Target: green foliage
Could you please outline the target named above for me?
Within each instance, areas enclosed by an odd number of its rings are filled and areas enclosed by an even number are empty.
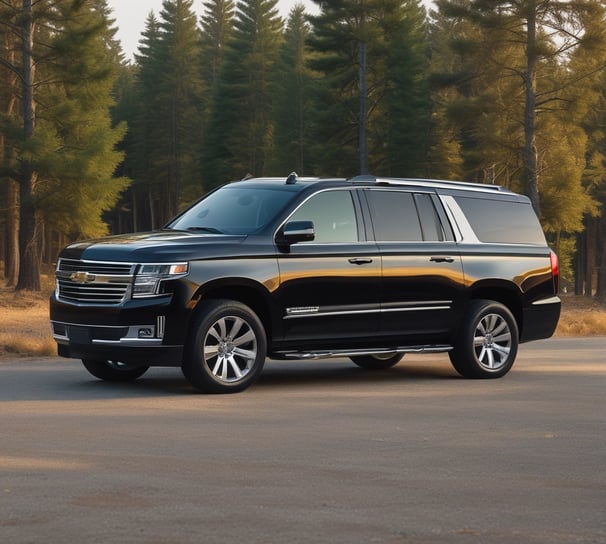
[[[40,118],[40,128],[46,125],[53,128],[52,138],[47,138],[37,151],[38,164],[41,168],[38,197],[40,208],[47,224],[68,236],[87,237],[98,236],[107,233],[107,226],[101,217],[104,212],[112,209],[120,194],[129,183],[129,179],[113,176],[124,155],[115,149],[127,130],[125,125],[112,127],[110,113],[113,104],[112,91],[117,75],[117,53],[103,2],[93,2],[94,6],[83,7],[75,14],[69,4],[60,7],[64,26],[52,41],[52,46],[58,54],[52,70],[61,75],[62,83],[48,88],[45,97],[46,108]],[[44,138],[46,132],[40,129],[40,134]]]
[[[378,174],[413,176],[423,173],[428,147],[429,123],[429,106],[426,77],[428,62],[424,11],[417,0],[400,1],[388,0],[350,0],[337,2],[317,2],[321,8],[320,14],[310,18],[312,31],[309,42],[313,52],[309,65],[323,78],[318,88],[314,114],[315,138],[317,145],[313,152],[317,157],[319,172],[349,176],[359,173],[358,165],[365,146],[368,150],[370,171]],[[366,53],[366,70],[360,71],[362,46]],[[365,141],[360,140],[360,127],[364,129]],[[362,76],[365,82],[366,92],[361,91]],[[366,116],[361,119],[361,111],[366,111]]]
[[[434,177],[500,184],[518,191],[529,190],[528,150],[534,153],[542,223],[561,254],[563,270],[572,265],[574,239],[583,239],[586,245],[602,243],[600,236],[585,241],[583,230],[606,206],[606,5],[594,0],[533,3],[479,0],[437,0],[429,21],[419,0],[316,0],[320,13],[307,17],[302,6],[294,6],[285,29],[274,0],[205,0],[199,27],[192,0],[164,0],[160,14],[149,14],[134,65],[124,63],[105,0],[33,2],[32,14],[36,27],[33,53],[35,122],[32,135],[25,131],[21,108],[25,1],[0,1],[0,185],[6,189],[13,181],[27,178],[33,192],[22,200],[49,229],[70,236],[96,236],[108,230],[102,218],[119,202],[113,216],[120,228],[157,228],[188,202],[217,185],[247,175],[285,175],[293,169],[302,174],[351,176],[359,173],[366,148],[369,170],[377,175]],[[597,266],[595,249],[587,252],[587,271]],[[537,35],[529,42],[529,20],[536,15]]]
[[[136,58],[138,65],[135,88],[139,98],[136,110],[132,112],[132,141],[128,144],[132,150],[132,161],[129,165],[135,180],[131,198],[139,211],[137,223],[148,228],[158,228],[201,193],[200,149],[203,115],[202,97],[204,87],[200,72],[201,58],[201,44],[192,0],[164,0],[159,19],[152,13],[147,17],[145,29]]]
[[[311,146],[311,127],[310,114],[312,107],[313,75],[307,65],[308,55],[306,43],[309,33],[309,27],[305,20],[305,13],[302,4],[292,8],[285,32],[285,38],[275,70],[280,75],[276,79],[274,95],[274,114],[275,134],[272,157],[269,169],[274,175],[285,175],[294,170],[302,176],[313,171],[309,150]]]
[[[209,188],[232,179],[243,178],[246,174],[259,175],[265,174],[271,154],[274,127],[272,118],[274,95],[274,69],[282,39],[282,21],[276,8],[277,0],[247,0],[239,3],[234,22],[234,30],[228,43],[218,82],[214,93],[210,119],[205,142],[205,180]]]
[[[125,132],[126,126],[112,127],[110,113],[113,104],[112,91],[120,58],[105,1],[92,0],[78,4],[67,1],[54,2],[52,8],[47,3],[36,3],[33,15],[37,30],[34,37],[33,52],[35,60],[34,103],[36,117],[32,137],[23,138],[23,119],[19,110],[14,109],[0,121],[6,146],[16,163],[26,161],[33,165],[35,213],[43,219],[48,230],[54,230],[69,236],[97,236],[107,232],[107,226],[102,219],[103,212],[114,207],[120,193],[128,183],[127,179],[114,177],[115,170],[123,156],[115,149]],[[4,30],[20,24],[20,7],[15,3]],[[19,36],[14,42],[16,50],[3,59],[19,69]]]

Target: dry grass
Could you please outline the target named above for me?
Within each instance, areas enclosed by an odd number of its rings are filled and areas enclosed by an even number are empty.
[[[25,355],[42,356],[55,355],[57,351],[56,346],[51,334],[48,313],[48,301],[52,288],[50,279],[43,277],[43,291],[39,293],[26,291],[15,292],[13,288],[7,288],[4,284],[0,284],[0,355]]]
[[[56,355],[56,346],[51,334],[48,315],[48,299],[52,289],[52,282],[49,278],[43,277],[43,293],[25,292],[17,292],[0,283],[0,356],[16,355],[39,356]],[[606,307],[591,299],[564,294],[562,315],[555,336],[597,336],[606,335]]]
[[[562,313],[556,332],[556,336],[601,336],[606,335],[606,306],[591,298],[568,295],[562,295],[563,306]]]

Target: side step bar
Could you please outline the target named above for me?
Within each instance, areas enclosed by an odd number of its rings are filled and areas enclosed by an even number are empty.
[[[270,357],[278,359],[315,359],[341,357],[348,357],[366,355],[387,355],[399,353],[403,354],[408,353],[438,353],[451,351],[454,348],[450,345],[422,345],[420,346],[413,346],[401,347],[390,349],[372,349],[346,350],[319,350],[306,352],[304,351],[282,351],[274,352]]]

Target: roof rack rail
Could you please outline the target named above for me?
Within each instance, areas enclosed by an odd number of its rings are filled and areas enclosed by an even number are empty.
[[[493,185],[478,183],[473,183],[461,181],[456,181],[432,179],[416,178],[402,178],[380,177],[372,175],[360,175],[348,179],[348,182],[355,183],[373,182],[377,184],[390,185],[415,185],[437,187],[464,188],[491,191],[507,191],[507,189],[500,185]]]

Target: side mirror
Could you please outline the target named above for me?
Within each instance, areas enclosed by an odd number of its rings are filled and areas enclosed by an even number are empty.
[[[282,231],[278,236],[278,243],[290,245],[298,242],[313,241],[315,238],[315,233],[313,221],[290,221],[284,225]]]

